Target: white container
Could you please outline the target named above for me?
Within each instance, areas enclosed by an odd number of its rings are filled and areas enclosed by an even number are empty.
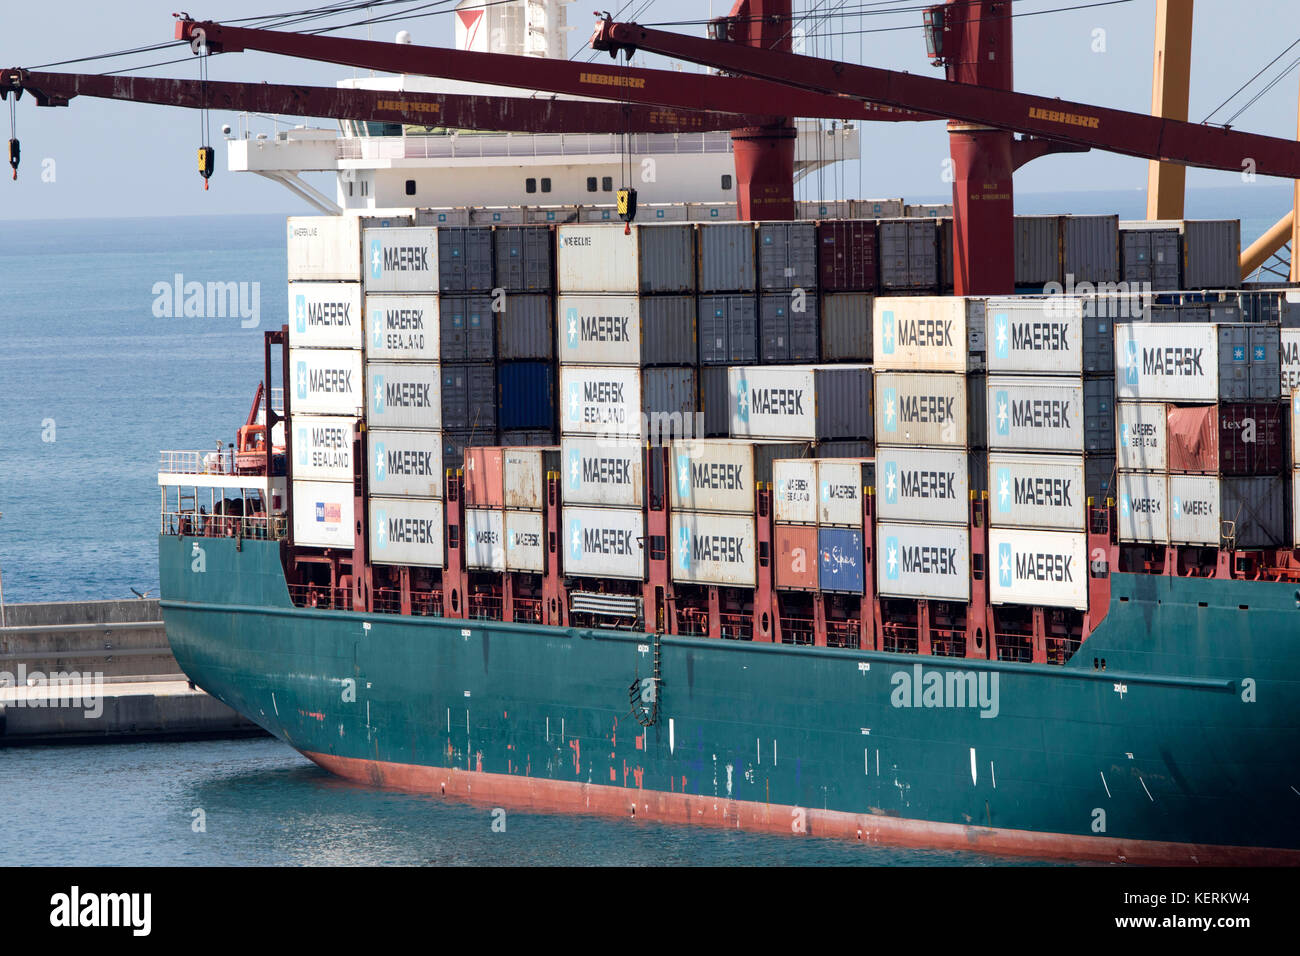
[[[877,589],[882,596],[965,602],[970,600],[970,559],[969,530],[966,525],[928,525],[882,522],[876,526],[876,543]]]
[[[634,225],[628,233],[622,223],[596,224],[564,224],[556,228],[556,270],[558,291],[562,293],[594,292],[619,294],[693,292],[695,285],[694,227],[683,225]]]
[[[340,548],[350,550],[355,546],[354,505],[354,490],[352,482],[295,481],[293,483],[293,512],[294,544],[302,546]]]
[[[498,509],[466,509],[464,521],[464,539],[466,567],[471,570],[481,570],[502,572],[506,571],[505,554],[505,516],[503,511]]]
[[[372,429],[367,432],[369,487],[370,494],[385,497],[416,497],[443,498],[444,473],[442,432],[435,430],[408,430]]]
[[[296,480],[351,482],[353,478],[353,441],[357,420],[352,418],[301,415],[295,414],[292,419],[294,468],[292,473]]]
[[[977,444],[982,436],[968,435],[970,385],[964,375],[949,373],[877,373],[875,377],[876,434],[878,442],[932,446],[941,446],[965,449],[974,438]]]
[[[580,366],[562,366],[560,370],[560,397],[564,404],[560,417],[563,434],[639,438],[642,432],[641,372],[635,368]]]
[[[1169,507],[1168,538],[1170,544],[1216,546],[1220,544],[1221,518],[1221,495],[1219,478],[1213,476],[1171,475],[1168,480]]]
[[[367,366],[366,415],[368,426],[376,428],[413,428],[425,430],[438,430],[442,423],[440,365],[429,363],[369,362]]]
[[[774,502],[773,506],[775,522],[781,523],[817,525],[818,516],[818,465],[816,459],[782,459],[773,462]]]
[[[638,366],[641,362],[641,297],[636,295],[561,295],[556,299],[557,333],[557,355],[561,364]]]
[[[817,473],[819,494],[818,521],[819,525],[853,528],[861,528],[863,519],[864,459],[834,459],[824,458],[818,460]]]
[[[433,567],[443,567],[445,562],[444,540],[444,506],[441,500],[431,499],[371,497],[368,502],[370,523],[370,556],[373,563]]]
[[[354,417],[361,415],[364,405],[362,363],[362,352],[355,350],[310,349],[290,349],[290,364],[293,369],[295,389],[290,407],[292,414],[316,414]]]
[[[1290,393],[1291,407],[1291,422],[1292,462],[1293,466],[1300,466],[1300,387]]]
[[[332,216],[289,217],[287,228],[287,275],[291,282],[299,280],[359,282],[361,278],[361,228],[357,217],[346,215]]]
[[[985,341],[985,299],[948,296],[907,296],[903,297],[876,297],[873,306],[875,337],[874,365],[880,371],[940,371],[965,372],[982,368],[984,363]]]
[[[552,461],[552,468],[556,467],[553,447],[511,447],[502,452],[504,505],[509,509],[535,511],[541,511],[547,498],[546,485],[547,460]]]
[[[1053,531],[1085,531],[1087,497],[1084,458],[1080,456],[991,453],[989,455],[990,527],[1007,528],[1034,528]]]
[[[876,490],[877,513],[880,520],[959,524],[967,521],[969,516],[969,456],[965,451],[914,447],[880,446],[877,452],[878,486]]]
[[[1083,370],[1083,303],[1081,299],[1059,296],[1044,296],[1031,299],[990,298],[987,303],[987,362],[990,373],[1018,373],[1064,375],[1080,375]]]
[[[728,368],[728,392],[730,407],[730,435],[735,438],[783,440],[808,440],[870,438],[872,434],[872,369],[868,365],[847,365],[817,366],[749,366]]]
[[[363,344],[363,327],[361,286],[355,282],[289,282],[288,289],[290,348],[327,348],[360,349]]]
[[[1000,378],[989,377],[987,384],[988,446],[991,451],[1007,451],[1082,452],[1085,448],[1084,407],[1083,383],[1081,379],[1036,378],[1027,376]]]
[[[1292,476],[1292,494],[1293,500],[1292,505],[1293,529],[1292,542],[1294,547],[1300,547],[1300,469],[1293,469]]]
[[[524,511],[506,510],[505,515],[505,528],[506,542],[505,563],[507,571],[545,573],[545,532],[542,513],[535,511]]]
[[[395,360],[440,362],[440,325],[439,298],[435,295],[381,295],[365,296],[365,341],[368,360]]]
[[[755,535],[755,519],[747,516],[684,512],[671,514],[671,538],[673,542],[672,577],[675,582],[753,588],[756,582]]]
[[[640,508],[643,503],[643,452],[639,442],[591,437],[564,436],[561,445],[561,469],[563,473],[563,500],[566,505],[588,505],[619,508]]]
[[[1087,534],[1083,532],[1070,532],[989,528],[990,560],[994,566],[990,575],[990,603],[1073,608],[1086,611],[1088,604]]]
[[[365,228],[362,244],[365,261],[363,271],[365,292],[437,293],[439,289],[437,228],[424,227]]]
[[[1290,396],[1293,390],[1300,386],[1300,328],[1281,328],[1280,336],[1281,394],[1285,397]]]
[[[1135,543],[1167,544],[1169,535],[1168,480],[1166,475],[1155,473],[1120,473],[1117,478],[1118,540]]]
[[[563,527],[564,574],[571,576],[644,580],[645,572],[644,545],[644,515],[640,509],[592,508],[564,506],[562,515]]]
[[[1123,470],[1164,471],[1167,467],[1167,409],[1164,403],[1116,402],[1117,431],[1117,467]]]
[[[1215,402],[1218,398],[1218,336],[1216,326],[1207,324],[1169,323],[1118,323],[1115,327],[1116,398],[1121,399],[1150,399],[1166,401]]]
[[[674,510],[749,514],[754,514],[756,482],[771,480],[771,461],[779,455],[794,455],[799,453],[799,445],[775,444],[757,444],[743,440],[717,439],[672,442],[670,449],[670,463],[673,470],[673,479],[670,485],[671,505]]]

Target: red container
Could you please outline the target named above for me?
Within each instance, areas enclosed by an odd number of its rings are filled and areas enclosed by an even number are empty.
[[[775,584],[778,589],[814,591],[818,589],[819,577],[818,528],[811,525],[786,525],[778,524],[774,526]]]
[[[877,234],[875,220],[837,220],[818,223],[817,229],[820,269],[819,278],[822,291],[850,291],[873,292],[878,290],[877,261]]]
[[[1167,414],[1168,470],[1175,473],[1217,473],[1219,467],[1217,418],[1219,406],[1182,406],[1168,405]]]
[[[465,504],[468,508],[504,508],[504,448],[500,446],[465,447],[463,466]]]
[[[1286,468],[1286,421],[1281,403],[1220,404],[1218,418],[1218,457],[1220,474],[1227,476],[1267,476],[1281,474]]]

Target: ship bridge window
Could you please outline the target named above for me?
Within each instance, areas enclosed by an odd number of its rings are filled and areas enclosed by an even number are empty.
[[[729,174],[723,174],[721,177],[721,187],[723,191],[731,190],[732,186],[732,176]]]
[[[613,191],[613,184],[612,177],[607,176],[602,178],[602,191],[607,192]]]
[[[535,193],[537,190],[536,178],[527,178],[525,181],[525,189],[526,193]]]
[[[413,179],[408,179],[405,183],[405,195],[412,196],[416,195],[416,181]]]
[[[588,177],[586,181],[586,188],[588,192],[597,192],[597,177]]]
[[[541,191],[544,193],[549,193],[551,190],[551,178],[541,178]]]

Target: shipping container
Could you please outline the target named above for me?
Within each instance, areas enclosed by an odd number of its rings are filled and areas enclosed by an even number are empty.
[[[822,296],[818,312],[820,327],[819,346],[822,363],[848,362],[853,363],[868,363],[872,361],[873,296],[867,293],[841,292]]]
[[[846,219],[850,217],[852,200],[805,200],[797,202],[798,218],[808,220],[839,219]]]
[[[875,481],[875,462],[870,459],[823,459],[817,459],[817,486],[819,490],[818,521],[820,525],[856,528],[862,527],[864,489],[873,486]]]
[[[1085,336],[1089,340],[1090,354],[1097,354],[1099,343],[1105,352],[1111,353],[1113,341],[1108,323],[1086,322],[1083,317],[1083,300],[1074,297],[1045,296],[1014,298],[990,298],[986,305],[987,339],[987,364],[990,372],[1026,374],[1079,375],[1084,371]]]
[[[370,525],[370,559],[374,564],[443,567],[445,562],[444,540],[445,536],[444,502],[436,499],[397,498],[371,497],[368,501]]]
[[[492,231],[490,226],[445,226],[438,229],[439,289],[444,294],[483,292],[494,289]]]
[[[1215,405],[1181,407],[1168,405],[1166,411],[1168,454],[1168,471],[1215,474],[1219,467],[1219,428],[1217,422],[1220,407]]]
[[[940,280],[938,227],[935,219],[895,219],[879,221],[877,252],[880,291],[884,293],[913,292],[937,292]]]
[[[819,560],[818,530],[815,525],[790,525],[777,523],[774,527],[774,542],[775,562],[774,569],[775,585],[778,589],[789,590],[814,591],[819,589]]]
[[[497,286],[509,293],[550,293],[553,289],[554,251],[554,237],[550,227],[538,225],[500,225],[493,230]]]
[[[506,568],[505,555],[505,517],[503,511],[495,508],[467,508],[464,513],[463,535],[465,564],[469,570],[505,572]]]
[[[1115,425],[1113,383],[1108,379],[1090,379],[1023,376],[990,377],[987,382],[988,448],[999,451],[1083,452],[1114,451]]]
[[[947,372],[921,373],[915,372],[875,372],[876,437],[880,443],[951,447],[961,449],[986,447],[984,406],[986,399],[983,377]]]
[[[755,587],[757,570],[755,520],[752,516],[715,514],[700,512],[679,512],[670,515],[672,550],[672,578],[674,582],[750,588]]]
[[[756,482],[772,482],[772,464],[776,459],[806,456],[810,451],[809,443],[762,443],[725,439],[703,439],[672,442],[669,461],[675,475],[670,487],[673,510],[754,514]]]
[[[1287,475],[1227,478],[1177,475],[1169,478],[1170,513],[1169,532],[1171,543],[1218,547],[1222,544],[1240,549],[1256,549],[1286,546]]]
[[[955,244],[953,219],[944,217],[937,220],[939,233],[938,238],[940,279],[938,291],[942,294],[952,294],[955,286]]]
[[[363,332],[361,285],[355,282],[289,282],[288,287],[290,348],[316,348],[359,349],[364,345]]]
[[[465,449],[469,447],[492,445],[496,444],[496,431],[489,428],[476,428],[478,429],[442,430],[443,465],[445,470],[460,470],[463,466]]]
[[[294,458],[293,477],[297,480],[352,482],[353,478],[353,443],[358,420],[348,417],[331,417],[295,414],[292,418],[292,450]]]
[[[760,289],[764,291],[776,291],[803,289],[810,296],[817,287],[818,277],[816,226],[809,222],[786,222],[764,221],[757,225],[757,267]]]
[[[643,544],[645,535],[643,511],[615,508],[588,508],[565,505],[562,515],[565,540],[563,548],[565,574],[571,576],[644,580],[645,568]]]
[[[877,452],[877,467],[879,471],[879,485],[876,489],[876,508],[879,519],[889,521],[913,521],[929,523],[963,523],[969,520],[972,458],[967,452],[955,449],[921,448],[910,446],[881,446]],[[982,466],[984,460],[981,456],[978,460]]]
[[[873,220],[843,220],[818,223],[816,231],[819,261],[819,285],[822,292],[875,292],[878,288],[877,241],[876,224]]]
[[[1126,470],[1151,471],[1165,471],[1168,467],[1167,406],[1160,402],[1116,402],[1116,413],[1118,436],[1117,455],[1119,468]]]
[[[1292,494],[1292,548],[1300,547],[1300,469],[1294,469],[1291,474]]]
[[[499,361],[553,361],[556,337],[553,319],[553,301],[550,296],[531,294],[512,294],[501,298],[502,310],[496,314],[497,347],[496,356]]]
[[[626,236],[624,223],[605,224],[568,224],[557,227],[557,282],[560,293],[578,292],[644,294],[667,293],[693,293],[695,289],[695,226],[687,224],[633,225]]]
[[[1170,325],[1139,323],[1123,323],[1115,325],[1116,398],[1125,400],[1144,399],[1195,402],[1215,402],[1218,398],[1219,355],[1217,329],[1211,325]]]
[[[812,443],[812,450],[814,455],[821,458],[870,458],[876,455],[876,447],[874,441],[868,440],[848,440],[842,441],[832,440]]]
[[[1280,394],[1284,400],[1289,399],[1293,390],[1300,386],[1300,328],[1283,328],[1279,330],[1280,348]]]
[[[991,501],[989,522],[991,527],[1036,528],[1055,531],[1086,531],[1086,509],[1088,494],[1084,457],[1080,455],[1007,454],[991,452],[988,457],[988,475]]]
[[[990,582],[990,601],[996,605],[1006,604],[1071,608],[1086,611],[1088,604],[1087,533],[1075,532],[990,528],[989,535],[990,558],[996,571]]]
[[[912,524],[882,522],[876,524],[875,565],[877,569],[877,590],[883,596],[968,603],[970,599],[970,553],[969,530],[966,525]]]
[[[859,220],[864,219],[874,220],[881,219],[899,219],[904,217],[904,209],[905,205],[902,198],[896,199],[876,199],[850,200],[850,218]]]
[[[1131,284],[1144,284],[1157,291],[1182,289],[1181,274],[1182,255],[1181,237],[1178,229],[1161,229],[1139,230],[1122,228],[1120,233],[1121,245],[1121,265],[1122,281]]]
[[[817,299],[815,295],[806,295],[799,291],[791,293],[764,294],[759,297],[759,330],[761,341],[761,362],[766,363],[816,363],[819,358]]]
[[[385,228],[396,227],[408,227],[416,224],[412,215],[375,215],[371,216],[361,215],[357,217],[362,231],[368,228],[381,227]]]
[[[1044,286],[1050,283],[1062,281],[1063,274],[1060,243],[1060,217],[1050,215],[1020,216],[1014,216],[1015,285],[1019,287]]]
[[[405,361],[439,362],[440,352],[439,298],[435,295],[391,295],[380,294],[365,296],[366,333],[365,338],[367,359]]]
[[[398,430],[372,429],[367,432],[367,444],[369,463],[369,491],[372,495],[384,497],[443,497],[444,460],[443,432],[435,430]]]
[[[947,217],[951,218],[954,214],[953,205],[949,203],[925,203],[921,204],[905,204],[904,209],[904,218],[938,218]]]
[[[1085,488],[1089,497],[1097,503],[1103,503],[1108,500],[1115,500],[1116,458],[1112,455],[1102,455],[1088,455],[1084,457],[1085,479]]]
[[[1223,401],[1246,402],[1276,401],[1280,396],[1280,329],[1273,327],[1243,324],[1218,324],[1219,399]]]
[[[526,429],[522,430],[500,430],[500,444],[509,447],[526,447],[547,446],[556,445],[556,434],[554,429]]]
[[[497,315],[494,311],[492,296],[460,296],[442,295],[439,302],[440,320],[440,360],[444,363],[461,363],[492,362],[495,357]]]
[[[503,457],[504,506],[510,510],[541,510],[546,500],[546,474],[560,471],[560,449],[556,447],[505,447]]]
[[[757,362],[759,358],[759,337],[758,300],[753,294],[732,294],[728,295],[701,295],[698,299],[698,360],[701,365],[725,365]]]
[[[1118,535],[1121,542],[1164,544],[1168,541],[1168,479],[1165,474],[1120,472],[1117,478],[1118,508]]]
[[[716,224],[701,224],[697,232],[699,289],[700,293],[727,292],[753,292],[756,288],[756,273],[755,254],[756,228],[752,221]]]
[[[462,467],[464,501],[467,508],[500,509],[504,507],[504,446],[472,446],[465,448]]]
[[[728,370],[728,390],[731,403],[731,437],[807,440],[872,437],[873,432],[871,367],[860,365],[835,365],[831,366],[733,367]]]
[[[1176,231],[1180,233],[1181,259],[1181,281],[1178,286],[1190,289],[1232,289],[1240,286],[1240,220],[1137,220],[1120,222],[1121,231]]]
[[[499,364],[497,368],[498,390],[498,410],[497,423],[500,428],[513,430],[552,428],[556,414],[554,369],[549,362],[510,362]]]
[[[801,458],[797,459],[781,459],[773,462],[773,515],[776,523],[817,525],[819,504],[818,493],[818,470],[817,459]]]
[[[817,530],[819,569],[818,577],[820,592],[863,594],[865,585],[863,535],[860,529],[833,527],[821,527]]]
[[[561,455],[563,498],[566,504],[622,508],[639,508],[643,505],[644,469],[643,448],[638,440],[618,440],[602,437],[574,437],[565,435],[561,443]]]
[[[1293,390],[1290,397],[1290,403],[1291,459],[1293,467],[1300,467],[1300,390]]]
[[[912,297],[877,297],[873,304],[875,336],[874,363],[877,369],[887,371],[943,371],[966,372],[984,367],[986,300],[982,298],[968,298],[945,296],[916,296]]]
[[[506,510],[504,522],[506,539],[505,563],[507,571],[539,573],[545,573],[545,532],[543,515],[538,511],[526,511]]]
[[[729,368],[724,366],[704,366],[699,369],[701,415],[703,422],[703,435],[708,438],[729,436],[730,430],[732,401],[729,390]]]
[[[470,207],[430,207],[416,209],[413,224],[417,226],[424,226],[467,225],[471,221],[472,211]]]
[[[364,230],[362,247],[365,258],[364,278],[365,292],[435,293],[439,290],[438,271],[438,229],[425,227],[408,227],[404,228],[373,228]]]
[[[368,426],[382,428],[401,428],[438,429],[443,427],[445,397],[440,386],[440,366],[430,363],[388,362],[367,362],[366,418]]]
[[[697,399],[698,383],[695,368],[666,368],[644,369],[566,365],[560,368],[560,393],[566,408],[560,417],[563,433],[634,437],[645,435],[656,444],[660,438],[682,437],[694,433]]]
[[[1069,215],[1062,217],[1061,248],[1064,275],[1062,281],[1068,288],[1072,279],[1074,283],[1088,282],[1094,284],[1119,282],[1119,220],[1117,215]]]
[[[693,222],[737,221],[737,208],[735,203],[687,203],[687,220]]]
[[[696,363],[695,300],[690,296],[582,295],[560,295],[557,301],[557,314],[560,318],[557,341],[559,360],[562,364],[639,366],[690,365]]]
[[[1169,525],[1169,540],[1171,544],[1219,547],[1221,539],[1220,510],[1221,505],[1219,481],[1215,476],[1173,475],[1169,479],[1170,512]]]
[[[491,364],[473,365],[441,365],[441,423],[444,428],[454,430],[481,429],[496,433],[497,394],[495,370]]]
[[[287,274],[290,282],[300,280],[358,282],[362,279],[361,227],[355,215],[289,217],[287,224]]]
[[[361,415],[365,402],[362,368],[362,353],[356,350],[290,349],[290,364],[294,369],[295,390],[290,405],[293,414],[307,414],[338,415],[353,417]]]
[[[355,544],[354,510],[355,494],[353,482],[328,482],[293,480],[293,520],[294,544],[300,546],[353,549]]]

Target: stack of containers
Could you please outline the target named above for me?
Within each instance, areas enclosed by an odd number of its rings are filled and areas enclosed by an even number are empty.
[[[450,444],[454,448],[463,444],[486,444],[496,442],[497,385],[496,380],[496,314],[491,293],[493,286],[493,250],[491,226],[444,226],[437,229],[438,271],[434,290],[440,292],[442,427],[456,436]]]
[[[1132,273],[1135,281],[1151,281],[1156,292],[1179,288],[1196,289],[1231,289],[1240,287],[1240,220],[1137,220],[1119,222],[1121,244],[1126,256],[1125,277]],[[1149,280],[1140,257],[1148,249],[1153,259],[1158,250],[1165,257],[1172,251],[1176,257],[1177,277],[1172,269],[1161,269]],[[1156,281],[1175,281],[1173,286],[1154,285]]]
[[[698,226],[698,362],[702,369],[739,364],[751,364],[759,361],[759,332],[756,259],[756,228],[753,222],[717,223]]]
[[[775,585],[778,589],[862,595],[864,587],[863,497],[875,483],[875,462],[869,458],[801,458],[777,460],[773,465]]]
[[[502,445],[553,445],[555,424],[555,340],[553,284],[554,263],[552,230],[544,225],[506,225],[493,228],[496,285],[492,301],[500,303],[497,319],[497,353],[498,423]]]
[[[479,571],[545,573],[545,563],[543,506],[546,498],[546,474],[559,469],[559,447],[494,447],[471,447],[465,451],[464,475],[465,502],[464,543],[467,569]]]
[[[985,301],[977,298],[939,297],[880,298],[874,304],[877,495],[876,583],[881,596],[966,602],[970,599],[969,493],[985,486]]]
[[[1042,291],[1047,283],[1059,283],[1068,289],[1079,283],[1116,283],[1120,276],[1119,231],[1120,224],[1117,216],[1047,216],[1015,216],[1015,282],[1017,289],[1032,292]]]
[[[757,229],[757,271],[759,287],[759,361],[765,364],[795,364],[819,361],[818,287],[818,246],[815,224],[808,222],[761,222]]]
[[[370,552],[373,563],[433,567],[444,566],[443,472],[445,461],[441,387],[438,229],[430,227],[368,229],[364,231],[366,316],[365,395],[369,489]]]
[[[356,216],[334,217],[291,217],[288,221],[288,314],[290,365],[294,379],[289,399],[293,486],[293,533],[297,545],[351,549],[354,545],[353,439],[364,406],[361,226]]]
[[[880,219],[878,226],[879,288],[882,294],[898,294],[903,293],[930,294],[938,292],[941,274],[938,221],[932,218],[910,219]]]
[[[817,223],[817,241],[819,262],[820,312],[820,361],[825,362],[870,362],[872,358],[872,303],[878,286],[877,236],[876,223],[872,220],[841,220]]]
[[[1277,327],[1254,324],[1180,323],[1176,325],[1135,323],[1116,326],[1118,483],[1119,540],[1131,543],[1219,547],[1230,537],[1237,549],[1256,549],[1286,545],[1285,407],[1281,401]]]

